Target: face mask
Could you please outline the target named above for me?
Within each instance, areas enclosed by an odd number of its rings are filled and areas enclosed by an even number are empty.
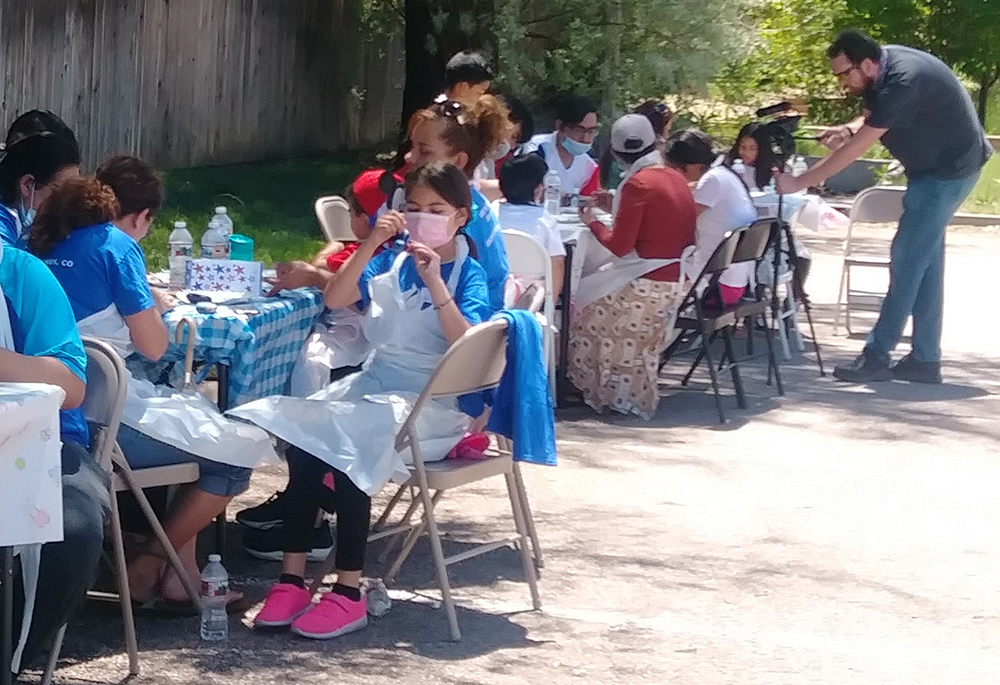
[[[586,154],[592,149],[592,143],[582,143],[565,136],[562,138],[562,145],[567,152],[574,156],[581,156]]]
[[[27,232],[27,230],[32,224],[36,216],[36,210],[33,208],[35,189],[33,185],[30,198],[27,209],[25,208],[22,202],[19,208],[18,213],[22,229],[22,232]]]
[[[451,239],[450,230],[450,216],[418,212],[405,212],[405,225],[411,239],[433,249],[444,245]]]
[[[511,150],[511,146],[509,141],[504,140],[499,144],[497,148],[488,155],[489,159],[494,160],[499,160],[507,156],[507,155]]]

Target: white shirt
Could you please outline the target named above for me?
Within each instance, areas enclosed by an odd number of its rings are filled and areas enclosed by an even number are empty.
[[[556,139],[557,133],[552,133],[535,135],[524,145],[522,154],[538,151],[543,155],[549,169],[554,169],[559,175],[561,183],[561,191],[563,195],[578,193],[592,178],[598,167],[597,162],[588,154],[575,156],[569,167],[564,167],[556,146]]]
[[[747,190],[736,174],[729,168],[718,166],[710,169],[701,177],[694,191],[695,202],[706,207],[697,218],[696,231],[696,263],[699,271],[706,263],[727,232],[751,225],[757,218],[757,213]],[[754,266],[751,262],[731,265],[719,280],[723,285],[738,287],[750,284]]]
[[[514,205],[507,202],[499,203],[499,221],[501,229],[507,229],[521,231],[531,236],[543,246],[550,257],[565,256],[565,248],[560,235],[557,221],[545,213],[543,207],[535,205]]]

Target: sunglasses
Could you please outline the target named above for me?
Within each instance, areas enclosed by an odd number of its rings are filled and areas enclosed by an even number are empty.
[[[465,107],[460,102],[445,99],[437,101],[431,105],[430,110],[439,116],[456,119],[459,124],[465,124],[464,119]]]

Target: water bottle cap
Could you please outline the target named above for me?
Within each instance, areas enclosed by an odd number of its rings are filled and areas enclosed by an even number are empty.
[[[224,206],[217,206],[214,211],[218,214],[226,214],[228,209]]]
[[[186,222],[184,221],[175,221],[174,226],[174,228],[186,228],[187,226]]]
[[[221,562],[221,555],[219,554],[209,554],[208,559],[209,562]]]

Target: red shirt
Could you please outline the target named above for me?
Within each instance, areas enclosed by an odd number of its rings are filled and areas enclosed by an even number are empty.
[[[683,176],[675,169],[663,167],[648,167],[640,170],[619,189],[620,197],[618,212],[611,230],[602,223],[595,221],[590,226],[598,240],[614,254],[621,257],[635,250],[640,257],[650,259],[678,259],[685,247],[695,243],[696,209],[692,192]],[[677,281],[680,276],[680,264],[672,264],[646,274],[645,278],[658,281]]]
[[[352,256],[360,247],[360,242],[352,242],[346,243],[344,248],[339,252],[329,255],[326,259],[327,266],[331,272],[335,273],[340,269],[350,256]],[[384,243],[375,252],[376,255],[386,248],[390,243]]]

